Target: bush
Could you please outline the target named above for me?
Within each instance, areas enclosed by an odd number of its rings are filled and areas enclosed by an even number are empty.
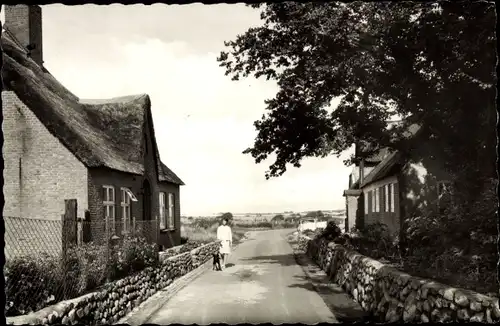
[[[218,226],[220,221],[216,218],[199,218],[195,219],[191,225],[191,226],[196,227],[198,227],[204,229],[208,229],[216,225]]]
[[[235,225],[241,228],[272,228],[273,226],[273,224],[271,222],[267,221],[258,221],[260,222],[255,222],[247,224],[242,224],[244,223],[238,224]]]
[[[156,266],[159,262],[158,252],[156,244],[151,244],[143,237],[135,237],[125,236],[122,241],[120,241],[111,247],[109,270],[108,271],[108,276],[111,280],[115,280],[142,270],[147,267],[151,267]]]
[[[40,254],[36,256],[26,256],[7,261],[4,267],[6,301],[5,312],[6,316],[12,316],[25,314],[39,310],[49,305],[62,300],[76,297],[89,292],[106,283],[106,279],[115,280],[139,271],[147,267],[158,265],[158,256],[156,245],[147,243],[145,238],[126,237],[110,249],[108,265],[108,247],[89,243],[68,248],[64,265],[58,256],[50,256],[46,254]]]
[[[106,277],[107,247],[90,242],[79,246],[70,247],[67,251],[65,273],[67,288],[69,291],[66,295],[66,297],[73,297],[81,295],[102,285],[106,282]]]
[[[382,223],[375,223],[365,226],[364,230],[353,229],[349,232],[339,234],[333,241],[349,249],[357,251],[366,256],[383,261],[386,260],[393,262],[400,262],[399,247],[399,238],[391,235],[386,225]],[[332,229],[331,233],[336,234],[341,231]]]
[[[321,231],[318,236],[325,239],[330,240],[330,241],[335,239],[341,235],[342,233],[341,229],[339,228],[335,222],[336,221],[329,221],[325,229]]]
[[[25,314],[41,309],[47,305],[61,299],[61,293],[60,288],[61,284],[60,261],[58,258],[43,253],[36,256],[28,256],[16,258],[6,262],[4,267],[5,287],[6,300],[5,315],[10,316]]]
[[[477,183],[482,185],[474,199],[458,197],[463,195],[459,193],[454,194],[455,201],[450,208],[442,212],[431,210],[409,219],[406,224],[406,233],[405,270],[414,271],[423,277],[433,277],[445,283],[478,291],[485,293],[498,291],[497,274],[498,251],[496,242],[497,236],[497,229],[490,226],[497,224],[497,217],[498,197],[496,192],[497,180],[491,179]]]

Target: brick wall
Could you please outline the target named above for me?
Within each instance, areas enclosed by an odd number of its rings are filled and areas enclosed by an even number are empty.
[[[2,127],[4,138],[3,154],[4,158],[4,193],[5,199],[4,216],[19,216],[31,218],[60,219],[64,211],[64,199],[76,198],[78,202],[78,216],[82,216],[87,208],[87,169],[56,137],[52,135],[38,119],[22,102],[13,91],[3,91],[2,96],[2,107],[4,119]]]

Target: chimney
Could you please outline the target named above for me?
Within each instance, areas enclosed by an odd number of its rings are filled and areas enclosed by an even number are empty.
[[[27,5],[22,4],[18,5],[5,5],[5,28],[11,32],[19,43],[27,50],[29,55],[35,62],[41,66],[43,65],[43,54],[42,31],[42,11],[40,6],[36,5]]]

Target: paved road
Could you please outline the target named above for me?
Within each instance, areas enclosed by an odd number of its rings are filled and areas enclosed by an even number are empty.
[[[237,247],[230,257],[227,270],[221,271],[208,271],[181,290],[147,320],[147,323],[162,324],[178,323],[183,324],[196,324],[225,323],[229,324],[244,323],[294,323],[315,324],[321,322],[338,322],[323,300],[315,291],[311,290],[310,283],[301,267],[296,264],[291,247],[284,238],[291,230],[271,230],[252,233],[248,239]]]

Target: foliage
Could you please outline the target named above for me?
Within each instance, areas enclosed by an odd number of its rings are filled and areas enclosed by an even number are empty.
[[[287,217],[286,218],[287,221],[294,221],[294,222],[300,219],[301,218],[301,214],[297,213],[293,213],[295,214],[292,214]]]
[[[284,216],[282,215],[284,214],[278,214],[276,215],[272,218],[273,223],[274,222],[281,222],[285,220]]]
[[[240,223],[236,222],[235,225],[237,227],[245,229],[258,228],[272,228],[273,226],[273,224],[269,221],[254,221],[250,223]]]
[[[307,218],[316,218],[321,219],[325,216],[323,212],[318,210],[319,211],[312,211],[308,212],[305,216]]]
[[[228,219],[229,224],[233,221],[233,217],[232,213],[228,212],[224,213],[217,217],[221,222],[224,219]]]
[[[7,262],[4,271],[6,279],[6,293],[7,297],[6,314],[11,315],[24,314],[41,309],[48,305],[61,300],[79,296],[104,284],[107,276],[106,264],[107,260],[106,247],[90,243],[79,246],[74,246],[67,249],[65,263],[62,264],[59,256],[51,256],[44,253],[34,256],[28,256],[16,258]]]
[[[191,225],[194,227],[198,227],[203,229],[207,229],[215,226],[215,229],[219,224],[220,218],[213,218],[207,217],[205,218],[197,218],[193,221]]]
[[[336,221],[329,221],[325,229],[320,232],[319,237],[322,238],[329,240],[333,240],[340,236],[342,232],[335,222]]]
[[[5,289],[6,301],[5,312],[6,316],[25,314],[41,309],[51,302],[61,298],[61,293],[60,289],[62,272],[60,274],[60,266],[58,257],[54,257],[43,253],[36,256],[27,256],[15,258],[6,262],[4,267]]]
[[[313,230],[307,229],[302,232],[302,233],[307,236],[309,237],[313,237],[314,234],[315,236],[315,232]]]
[[[216,230],[219,225],[216,220],[212,220],[211,223],[205,222],[200,222],[204,219],[200,219],[199,223],[194,223],[190,225],[185,225],[183,233],[187,239],[187,243],[197,242],[200,243],[208,243],[216,240]]]
[[[258,164],[274,153],[277,157],[266,173],[267,178],[283,175],[288,163],[298,168],[302,159],[311,156],[324,157],[333,153],[338,155],[360,140],[373,144],[372,152],[381,147],[390,147],[404,152],[412,148],[411,140],[400,136],[414,121],[422,125],[422,138],[438,142],[444,162],[449,162],[448,169],[475,181],[479,175],[495,176],[496,116],[494,110],[496,91],[496,46],[495,27],[496,17],[493,3],[483,2],[348,2],[281,2],[249,5],[254,8],[260,8],[263,26],[250,28],[247,32],[224,44],[229,48],[220,54],[218,62],[234,80],[252,75],[256,78],[264,77],[277,82],[279,90],[274,98],[266,101],[267,113],[254,123],[258,133],[253,146],[243,152],[250,154]],[[389,130],[386,121],[397,115],[406,119],[404,123]],[[340,98],[341,102],[335,110],[328,110],[333,98]]]
[[[425,276],[433,274],[442,279],[450,279],[461,286],[468,287],[472,285],[479,290],[498,292],[497,275],[496,276],[498,258],[497,237],[497,230],[492,226],[497,224],[497,217],[498,197],[496,192],[498,181],[492,178],[484,182],[477,194],[477,199],[473,202],[461,200],[459,194],[454,193],[455,199],[450,208],[443,213],[431,210],[408,220],[405,226],[408,249],[404,252],[406,268],[410,270],[414,270]]]
[[[109,265],[109,278],[115,280],[139,271],[147,267],[152,267],[158,265],[158,252],[156,244],[148,243],[144,237],[137,237],[125,236],[122,241],[118,242],[112,246]]]
[[[73,246],[67,249],[65,269],[65,275],[67,286],[67,290],[66,297],[74,297],[85,293],[90,290],[102,285],[106,282],[107,274],[106,265],[107,267],[107,247],[90,242],[77,246]]]

